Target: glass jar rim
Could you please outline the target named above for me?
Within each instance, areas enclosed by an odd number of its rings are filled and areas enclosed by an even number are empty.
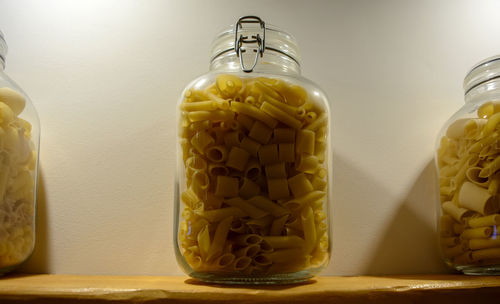
[[[5,59],[7,52],[7,44],[5,40],[3,32],[0,29],[0,66],[4,66],[5,64]]]
[[[283,30],[273,25],[265,24],[265,51],[270,51],[279,53],[289,58],[294,61],[300,66],[300,54],[297,42],[294,36]],[[235,29],[236,25],[232,25],[227,27],[217,35],[213,40],[210,53],[211,55],[210,62],[212,62],[221,56],[233,52],[236,56],[235,47]],[[251,34],[255,32],[254,30],[242,28],[238,30],[238,34]]]
[[[500,54],[487,58],[474,65],[469,71],[464,78],[463,87],[465,95],[478,86],[483,84],[491,80],[495,79],[500,78]]]

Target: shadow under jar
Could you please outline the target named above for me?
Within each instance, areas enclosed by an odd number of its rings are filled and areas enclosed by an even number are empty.
[[[499,198],[500,190],[500,54],[478,63],[464,78],[465,105],[448,120],[441,132],[437,143],[436,162],[438,168],[440,203],[438,225],[441,252],[448,265],[466,274],[477,275],[500,275],[500,269],[500,202]]]
[[[176,183],[174,238],[177,260],[182,269],[190,276],[208,282],[246,284],[282,284],[306,281],[319,272],[327,265],[330,256],[329,211],[331,172],[329,121],[329,106],[325,95],[315,84],[301,76],[298,49],[294,38],[278,28],[266,25],[259,17],[247,16],[239,19],[235,26],[220,33],[213,42],[210,71],[191,82],[184,91],[178,105],[178,167]]]
[[[28,97],[17,84],[4,73],[7,45],[0,31],[0,274],[11,271],[27,260],[33,251],[35,240],[35,216],[37,185],[39,142],[39,123],[37,113]]]

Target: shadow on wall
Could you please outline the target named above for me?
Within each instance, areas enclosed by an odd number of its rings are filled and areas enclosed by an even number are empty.
[[[36,228],[35,245],[34,250],[30,258],[24,263],[20,269],[20,272],[35,273],[49,273],[49,251],[48,242],[49,238],[48,231],[48,218],[45,186],[42,169],[39,168],[37,200],[36,221]]]
[[[367,265],[366,274],[402,274],[435,273],[452,272],[445,265],[439,254],[435,224],[437,197],[435,193],[436,173],[433,161],[430,161],[420,174],[410,191],[395,213],[392,221],[383,235],[372,256],[372,260]]]

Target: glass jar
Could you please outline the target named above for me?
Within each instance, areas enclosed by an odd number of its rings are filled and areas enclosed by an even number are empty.
[[[438,169],[440,202],[438,231],[442,256],[448,265],[466,274],[500,274],[500,203],[499,199],[500,185],[500,54],[479,63],[471,69],[464,79],[465,105],[449,119],[440,133],[436,151],[436,164]]]
[[[296,40],[289,34],[273,26],[267,26],[258,16],[241,17],[236,24],[218,35],[213,42],[210,71],[191,82],[184,90],[178,105],[178,168],[176,181],[174,238],[177,260],[182,269],[190,276],[208,282],[250,284],[267,284],[301,282],[307,280],[327,266],[330,257],[329,210],[331,174],[331,161],[329,133],[329,108],[326,96],[314,83],[301,76],[299,55]]]
[[[37,183],[37,170],[39,146],[39,123],[37,114],[28,97],[17,84],[4,73],[7,46],[1,31],[0,33],[0,274],[8,272],[12,270],[28,259],[34,249],[35,235],[35,218]]]

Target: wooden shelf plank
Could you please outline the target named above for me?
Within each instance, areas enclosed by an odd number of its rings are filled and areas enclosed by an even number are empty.
[[[323,303],[441,303],[478,303],[478,301],[493,301],[497,304],[500,298],[500,277],[490,276],[437,275],[372,276],[350,277],[338,277],[330,276],[318,277],[305,284],[272,286],[208,285],[186,277],[154,276],[98,276],[41,274],[41,275],[18,274],[0,278],[0,302],[19,303],[91,303],[239,303]]]

